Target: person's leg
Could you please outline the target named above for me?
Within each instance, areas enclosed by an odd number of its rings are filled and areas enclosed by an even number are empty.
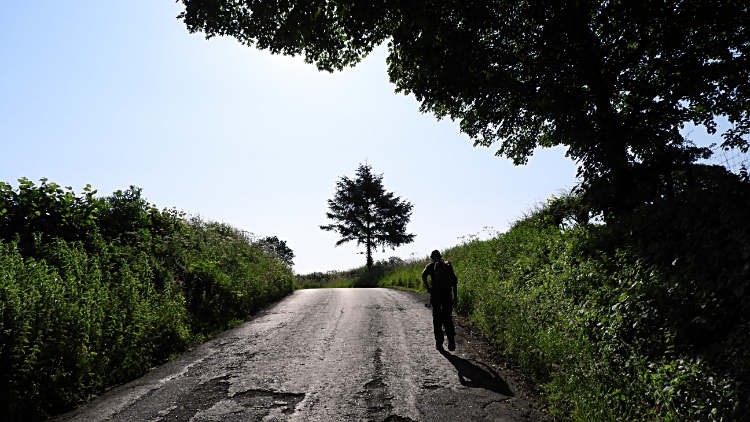
[[[447,311],[444,318],[443,323],[445,327],[445,333],[448,339],[448,348],[451,352],[455,350],[455,327],[452,318],[452,306],[448,306]]]
[[[445,327],[445,334],[449,340],[448,349],[451,351],[455,350],[455,343],[454,339],[455,335],[455,327],[452,318],[452,305],[451,296],[449,295],[442,299],[440,305],[441,310],[440,317],[440,325]],[[442,334],[441,337],[442,340]]]
[[[436,347],[439,351],[443,349],[444,336],[442,327],[443,323],[443,317],[441,309],[441,305],[438,303],[433,303],[433,323],[434,335],[436,342]]]

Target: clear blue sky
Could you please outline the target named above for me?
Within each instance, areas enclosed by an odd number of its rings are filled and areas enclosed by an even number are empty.
[[[358,163],[368,160],[376,173],[383,173],[385,188],[415,204],[409,231],[417,235],[415,243],[376,254],[376,260],[392,256],[427,255],[431,249],[455,245],[460,236],[479,233],[488,225],[501,232],[530,205],[576,183],[575,164],[558,148],[537,151],[527,166],[516,167],[507,159],[494,157],[494,149],[475,148],[454,122],[419,113],[414,97],[395,94],[386,76],[386,48],[380,47],[357,67],[333,74],[322,73],[299,58],[277,56],[240,45],[234,39],[206,39],[200,34],[190,35],[175,17],[182,9],[172,1],[139,0],[124,2],[83,0],[60,2],[32,0],[0,4],[0,180],[16,185],[21,176],[36,181],[43,177],[79,192],[89,182],[102,196],[134,184],[142,188],[148,200],[160,207],[173,207],[264,236],[277,235],[295,251],[296,273],[351,268],[365,263],[354,244],[333,248],[338,235],[320,230],[337,179],[343,175],[353,176]]]

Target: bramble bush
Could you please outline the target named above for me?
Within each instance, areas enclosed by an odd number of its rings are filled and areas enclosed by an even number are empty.
[[[717,167],[697,166],[688,174],[674,175],[683,182],[674,193],[644,205],[631,214],[603,223],[589,222],[581,196],[567,195],[550,200],[514,224],[508,231],[483,241],[472,238],[444,252],[444,257],[454,264],[459,280],[458,312],[466,316],[536,380],[553,414],[576,421],[695,421],[702,420],[731,421],[750,420],[750,297],[747,292],[750,276],[750,186],[745,178],[730,174]],[[382,277],[379,285],[422,290],[420,273],[427,261],[414,260]]]
[[[246,233],[225,224],[204,221],[173,210],[159,210],[141,197],[141,190],[134,187],[99,199],[88,185],[81,197],[44,179],[39,187],[22,178],[18,190],[0,182],[0,397],[0,412],[12,421],[34,421],[71,409],[103,390],[136,377],[233,324],[246,319],[260,307],[289,293],[293,288],[293,272],[273,252]]]

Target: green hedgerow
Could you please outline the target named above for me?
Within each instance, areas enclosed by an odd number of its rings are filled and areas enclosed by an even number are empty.
[[[43,179],[40,187],[23,178],[18,189],[0,183],[0,397],[0,412],[13,421],[33,421],[74,408],[102,390],[134,378],[182,352],[190,346],[246,318],[271,301],[279,299],[293,290],[293,272],[272,252],[245,233],[228,225],[189,218],[174,210],[158,210],[141,197],[141,190],[133,187],[99,199],[89,187],[79,196]]]

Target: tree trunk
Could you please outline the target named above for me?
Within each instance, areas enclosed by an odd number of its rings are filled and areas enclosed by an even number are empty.
[[[367,272],[369,273],[373,265],[372,252],[371,222],[372,217],[372,213],[369,204],[368,206],[367,212],[366,241],[366,264]]]
[[[368,236],[366,244],[366,260],[367,272],[370,272],[373,265],[371,240],[369,236]]]

